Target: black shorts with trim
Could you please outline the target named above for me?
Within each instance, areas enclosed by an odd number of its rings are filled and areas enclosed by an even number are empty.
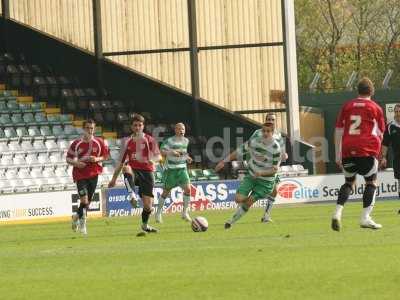
[[[138,170],[134,170],[136,169],[132,170],[134,174],[134,179],[135,185],[139,187],[139,196],[141,197],[144,195],[150,197],[154,197],[153,193],[153,189],[155,184],[154,174],[152,171]]]
[[[88,196],[89,203],[91,201],[95,192],[97,185],[98,180],[98,176],[96,176],[91,178],[78,180],[76,183],[79,197]]]
[[[357,173],[362,176],[368,181],[375,180],[377,176],[378,168],[378,162],[375,157],[369,156],[371,157],[351,157],[342,159],[342,163],[344,171],[344,174],[347,179],[354,179]]]

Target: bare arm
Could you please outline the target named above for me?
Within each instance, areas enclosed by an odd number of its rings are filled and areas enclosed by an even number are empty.
[[[115,168],[112,179],[111,180],[108,185],[109,188],[114,187],[116,183],[116,181],[123,167],[123,163],[119,163],[117,167]]]
[[[229,162],[233,160],[237,159],[237,152],[236,150],[234,151],[228,155],[225,159],[221,161],[216,165],[215,170],[217,172],[221,170],[224,166],[226,162]]]
[[[334,138],[335,142],[335,157],[336,163],[340,166],[341,166],[342,154],[342,143],[343,129],[341,128],[336,128],[335,130],[335,134]]]
[[[72,167],[80,168],[84,168],[86,165],[87,164],[74,158],[67,157],[66,160],[66,161],[68,164],[74,166]]]

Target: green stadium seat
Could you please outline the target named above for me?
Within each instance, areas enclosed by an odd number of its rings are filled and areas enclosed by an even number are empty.
[[[79,135],[75,127],[71,125],[66,125],[64,128],[65,135],[68,136],[69,139],[71,139],[79,137]]]
[[[26,140],[24,139],[29,138],[29,134],[26,128],[24,127],[18,127],[16,130],[16,132],[19,138]]]
[[[0,141],[6,141],[7,139],[3,129],[0,128]]]
[[[25,124],[25,123],[23,119],[21,114],[12,114],[11,119],[11,120],[13,124],[13,126],[24,126]]]
[[[155,174],[155,182],[157,183],[161,183],[162,181],[162,172],[156,171]]]
[[[23,119],[26,125],[31,126],[36,124],[36,120],[35,119],[33,113],[26,113],[23,115]]]
[[[0,112],[2,113],[8,111],[6,104],[6,102],[4,101],[0,101]]]
[[[0,125],[3,126],[13,126],[10,116],[7,114],[2,114],[0,117]]]
[[[37,126],[29,126],[28,129],[29,136],[36,140],[38,139],[41,140],[43,139],[43,137],[40,132],[40,131]]]
[[[47,114],[47,119],[50,125],[53,125],[60,124],[60,115],[58,114],[49,114],[48,116]]]
[[[40,127],[40,131],[41,135],[47,139],[54,139],[55,137],[52,132],[49,126],[45,125]]]
[[[207,170],[203,170],[203,175],[207,177],[208,180],[219,180],[220,178],[216,172],[212,169],[205,169]]]
[[[198,181],[207,180],[207,177],[203,175],[203,173],[201,169],[190,169],[189,172],[189,174],[191,181]]]
[[[37,113],[36,112],[35,117],[36,123],[40,125],[48,125],[48,122],[45,114],[41,112]]]
[[[61,114],[60,117],[60,121],[63,125],[72,124],[72,117],[70,115],[66,114]]]
[[[63,138],[65,137],[65,133],[62,126],[60,125],[54,125],[52,128],[53,135],[57,138]]]
[[[43,109],[42,104],[37,102],[33,102],[35,103],[31,103],[31,108],[32,112],[41,112]]]
[[[8,100],[7,105],[8,112],[13,113],[18,113],[20,112],[18,103],[15,101],[9,101]]]
[[[5,90],[4,91],[0,91],[0,96],[3,97],[10,97],[11,95],[11,91]]]
[[[19,138],[14,128],[12,127],[7,127],[9,128],[5,128],[4,131],[6,138],[8,138],[10,141],[19,140]]]
[[[197,179],[197,180],[201,181],[202,180],[207,180],[208,178],[203,174],[203,170],[201,169],[193,169],[194,173],[195,172]]]

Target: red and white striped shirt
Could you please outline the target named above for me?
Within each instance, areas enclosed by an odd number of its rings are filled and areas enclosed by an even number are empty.
[[[67,158],[75,158],[86,163],[86,167],[82,168],[73,167],[72,176],[73,174],[73,180],[76,181],[83,179],[87,179],[92,178],[102,173],[103,168],[101,162],[87,162],[85,159],[91,156],[100,157],[105,157],[109,155],[109,150],[103,139],[97,137],[93,137],[90,141],[86,141],[82,138],[77,139],[71,144],[67,153]]]
[[[136,170],[155,171],[154,164],[151,162],[152,158],[159,156],[160,154],[159,148],[157,143],[153,137],[144,133],[142,133],[137,136],[131,136],[124,138],[121,145],[120,159],[120,163],[128,163],[131,168]]]

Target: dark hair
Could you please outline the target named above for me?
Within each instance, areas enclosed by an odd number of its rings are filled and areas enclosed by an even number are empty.
[[[138,114],[134,114],[132,120],[131,124],[134,122],[140,122],[144,123],[145,121],[144,117],[142,115]]]
[[[359,82],[357,87],[359,96],[360,95],[368,95],[370,96],[374,95],[374,86],[372,82],[369,78],[365,77],[359,81]]]
[[[96,122],[92,119],[88,119],[83,122],[83,127],[84,127],[88,124],[94,124],[95,126]]]
[[[267,118],[270,116],[274,116],[276,120],[276,113],[272,112],[268,112],[270,113],[267,113],[265,117],[265,121],[267,121]]]

